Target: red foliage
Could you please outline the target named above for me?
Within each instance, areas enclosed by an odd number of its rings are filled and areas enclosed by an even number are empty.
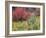
[[[31,13],[26,12],[24,8],[21,8],[19,7],[14,10],[16,11],[13,11],[13,12],[12,16],[13,14],[13,19],[20,20],[18,19],[23,19],[24,20],[28,19],[29,16],[31,16]]]

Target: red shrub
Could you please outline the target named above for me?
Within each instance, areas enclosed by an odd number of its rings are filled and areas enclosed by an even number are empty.
[[[29,16],[31,16],[31,13],[29,13],[26,11],[24,10],[26,9],[22,8],[19,7],[15,9],[15,12],[14,10],[12,16],[13,14],[13,21],[15,19],[16,20],[23,19],[24,20],[28,19]]]

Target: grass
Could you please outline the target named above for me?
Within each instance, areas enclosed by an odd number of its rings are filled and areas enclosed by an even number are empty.
[[[21,31],[32,30],[39,30],[40,28],[40,16],[36,16],[32,17],[26,21],[17,21],[19,22],[13,21],[12,24],[12,30],[15,31]]]

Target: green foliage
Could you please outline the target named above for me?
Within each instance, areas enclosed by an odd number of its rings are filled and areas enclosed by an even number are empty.
[[[37,30],[40,29],[40,20],[39,16],[33,16],[28,20],[28,24],[29,24],[31,29],[33,30]]]
[[[26,21],[20,21],[16,22],[16,21],[12,23],[12,30],[15,31],[19,31],[30,30],[39,30],[40,28],[40,16],[33,16]]]
[[[31,25],[32,24],[33,25],[35,23],[36,19],[33,15],[29,20],[28,18],[28,24]]]

